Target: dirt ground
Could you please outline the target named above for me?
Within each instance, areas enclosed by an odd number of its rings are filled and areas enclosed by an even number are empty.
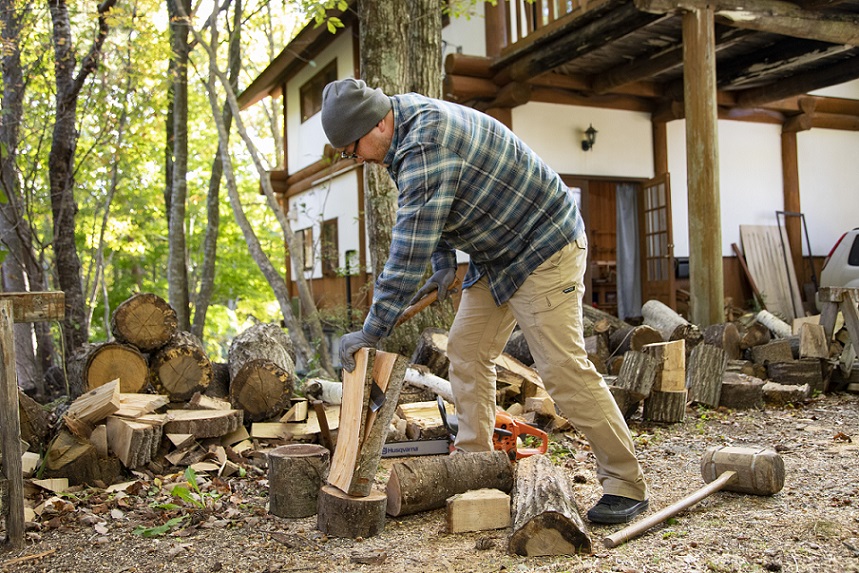
[[[305,571],[520,572],[607,571],[618,572],[859,572],[859,396],[839,393],[819,397],[805,404],[752,411],[688,410],[685,422],[674,425],[653,425],[633,417],[630,424],[651,490],[651,512],[664,507],[702,486],[699,462],[705,448],[716,445],[764,445],[779,450],[787,467],[785,489],[769,498],[721,491],[634,540],[609,551],[600,540],[621,526],[590,526],[594,549],[591,555],[533,558],[508,555],[506,546],[509,530],[450,535],[444,531],[444,509],[400,518],[389,518],[382,534],[363,540],[328,538],[315,529],[315,518],[288,520],[267,514],[267,484],[264,471],[249,471],[244,478],[206,479],[201,488],[203,509],[195,509],[168,493],[167,483],[184,481],[181,475],[157,477],[140,474],[137,485],[118,495],[91,488],[67,497],[28,529],[24,549],[0,551],[0,570],[13,572],[244,572],[255,573]],[[553,436],[551,459],[566,469],[574,485],[578,505],[584,511],[600,497],[591,454],[578,435],[571,433]],[[391,461],[385,459],[377,480],[383,489]],[[154,528],[176,518],[178,523],[161,534]]]

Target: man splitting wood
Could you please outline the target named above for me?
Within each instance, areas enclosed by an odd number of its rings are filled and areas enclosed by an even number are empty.
[[[322,126],[333,148],[341,150],[342,158],[384,165],[399,189],[398,204],[389,257],[375,283],[373,301],[361,330],[341,337],[340,360],[347,372],[355,369],[354,352],[363,347],[373,347],[390,333],[405,307],[437,288],[439,301],[445,299],[456,272],[455,248],[471,256],[459,307],[448,336],[449,374],[459,425],[454,447],[467,453],[493,449],[496,374],[493,360],[502,352],[515,326],[519,324],[548,392],[566,417],[587,437],[597,461],[597,475],[605,493],[586,516],[594,523],[624,523],[647,509],[647,489],[627,425],[604,380],[586,356],[582,324],[583,278],[586,266],[587,241],[582,218],[571,193],[556,173],[503,124],[473,109],[415,94],[389,96],[353,78],[329,83],[323,91]],[[434,273],[419,290],[419,283],[429,263]]]

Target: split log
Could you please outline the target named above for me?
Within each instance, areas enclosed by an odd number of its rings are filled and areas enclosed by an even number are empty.
[[[143,354],[133,346],[114,342],[97,344],[85,344],[74,353],[68,365],[69,386],[74,398],[119,378],[120,391],[134,393],[143,391],[148,383],[149,367]]]
[[[337,443],[331,465],[328,482],[349,495],[366,496],[370,494],[374,478],[377,471],[388,428],[395,412],[408,360],[400,355],[364,348],[355,353],[356,366],[353,372],[344,372],[343,397]],[[370,408],[369,400],[373,382],[385,393],[385,400],[377,410]]]
[[[652,390],[667,392],[681,392],[686,390],[685,372],[686,365],[685,340],[649,344],[643,348],[644,353],[656,359],[657,369],[656,378]]]
[[[536,455],[518,461],[515,484],[512,495],[512,512],[513,532],[509,539],[509,553],[526,556],[571,555],[582,553],[590,553],[592,544],[574,499],[574,493],[569,481],[561,469],[554,466],[546,456]]]
[[[438,328],[426,328],[421,333],[419,337],[413,354],[409,362],[426,366],[428,370],[437,376],[444,378],[448,378],[449,360],[447,354],[448,331]]]
[[[686,340],[687,352],[698,343],[702,337],[699,329],[662,302],[653,299],[646,301],[642,307],[642,314],[645,324],[655,328],[663,335],[663,341]]]
[[[689,391],[689,400],[714,408],[718,407],[721,392],[722,378],[727,364],[727,360],[724,350],[708,344],[700,344],[692,350],[687,368],[687,387]]]
[[[151,293],[138,293],[120,304],[116,309],[111,318],[111,332],[118,341],[130,344],[144,352],[151,352],[166,344],[177,331],[177,316],[175,310],[165,301],[160,297]]]
[[[137,418],[154,412],[169,403],[169,397],[157,394],[143,394],[119,393],[119,408],[113,415],[129,418]]]
[[[510,384],[512,380],[516,379],[520,389],[520,400],[524,400],[529,397],[535,396],[545,391],[545,387],[539,375],[534,368],[527,366],[508,354],[503,353],[493,360],[496,368],[497,379],[506,381]]]
[[[174,434],[192,434],[199,439],[224,436],[238,429],[243,423],[243,410],[167,410],[167,421],[164,427],[164,432]]]
[[[726,356],[729,360],[735,360],[740,358],[740,338],[739,331],[735,324],[729,323],[716,324],[708,326],[703,333],[703,342],[724,349]]]
[[[763,387],[765,383],[762,379],[744,374],[732,372],[726,372],[723,377],[720,399],[720,406],[737,410],[759,408],[763,406]]]
[[[246,421],[260,421],[271,418],[280,413],[287,405],[292,395],[295,384],[295,365],[288,348],[284,346],[288,339],[278,324],[265,323],[252,326],[237,336],[232,342],[229,350],[230,388],[230,397],[234,407],[244,409]]]
[[[151,356],[150,373],[150,381],[158,393],[169,396],[172,402],[181,402],[188,400],[197,392],[204,392],[210,383],[213,375],[212,365],[200,341],[190,333],[180,331],[175,334],[168,343],[163,346]]]
[[[507,528],[511,523],[511,500],[509,495],[496,489],[479,489],[452,496],[446,502],[446,529],[448,533],[455,533],[492,530]]]
[[[361,497],[349,496],[333,486],[324,485],[319,492],[317,517],[317,529],[330,536],[349,538],[366,538],[374,536],[384,531],[386,496],[381,492],[373,490],[366,495]]]
[[[820,359],[811,359],[794,360],[782,362],[770,362],[767,366],[767,376],[769,380],[784,385],[795,385],[800,386],[806,384],[810,387],[812,391],[824,392],[824,383]]]
[[[793,353],[790,344],[786,339],[777,340],[761,345],[750,348],[751,357],[754,363],[766,366],[769,362],[783,362],[793,360]]]
[[[443,507],[449,497],[471,490],[486,488],[497,489],[506,493],[510,492],[513,486],[513,469],[510,461],[505,452],[498,450],[488,452],[471,453],[461,452],[452,456],[417,458],[393,464],[387,486],[387,513],[392,516],[408,515]]]
[[[327,478],[330,461],[330,452],[322,446],[307,444],[293,444],[276,448],[268,453],[268,475],[270,498],[269,512],[277,516],[287,518],[305,518],[317,513],[318,492]]]
[[[776,338],[789,338],[792,334],[792,329],[790,325],[778,317],[765,310],[760,310],[755,316],[755,320],[759,323],[767,327]]]
[[[45,455],[44,468],[42,475],[45,479],[63,477],[68,479],[70,485],[95,484],[99,482],[106,484],[111,484],[117,481],[121,471],[119,459],[112,457],[105,457],[99,456],[96,448],[86,439],[76,436],[66,429],[62,429],[50,444]]]
[[[122,463],[127,468],[132,469],[148,464],[153,458],[153,453],[157,451],[162,435],[162,429],[160,424],[156,424],[110,416],[107,420],[107,433],[109,449]]]
[[[616,386],[629,390],[633,398],[637,397],[637,401],[644,400],[650,393],[656,379],[658,364],[655,358],[642,352],[630,351],[625,353],[622,366],[615,382]]]
[[[653,390],[644,402],[643,411],[643,418],[648,421],[667,423],[678,423],[683,421],[685,416],[687,397],[687,392],[685,389],[680,391],[665,391]]]
[[[437,401],[426,401],[398,405],[396,415],[406,423],[406,437],[410,440],[424,440],[440,438],[446,438],[448,434],[442,420]],[[446,411],[449,415],[455,413],[451,404],[445,403]]]
[[[800,339],[799,358],[808,358],[829,359],[829,345],[825,333],[824,325],[805,323],[800,326]]]
[[[64,417],[68,419],[75,419],[81,422],[93,425],[97,424],[120,409],[121,399],[119,380],[117,379],[88,392],[75,400],[70,406]]]

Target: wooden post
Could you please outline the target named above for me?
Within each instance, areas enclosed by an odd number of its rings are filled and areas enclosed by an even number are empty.
[[[686,117],[687,181],[688,188],[691,302],[691,322],[703,327],[724,321],[724,286],[721,247],[721,232],[716,84],[716,67],[713,7],[694,9],[684,13],[682,22],[684,55],[684,101]]]
[[[2,479],[7,483],[8,503],[3,505],[6,528],[6,544],[18,549],[23,545],[24,527],[23,479],[20,440],[21,430],[18,403],[18,392],[13,327],[14,323],[60,320],[64,317],[64,292],[36,292],[32,293],[0,293],[0,358],[0,419],[4,420],[0,428],[0,447],[2,451]]]

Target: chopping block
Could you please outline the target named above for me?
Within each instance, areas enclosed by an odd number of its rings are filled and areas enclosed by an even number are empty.
[[[701,459],[702,478],[708,485],[666,508],[603,539],[603,544],[608,548],[613,548],[639,535],[647,530],[695,504],[712,494],[723,489],[731,492],[759,495],[773,495],[781,491],[784,485],[785,473],[783,460],[772,448],[722,446],[709,448]]]

